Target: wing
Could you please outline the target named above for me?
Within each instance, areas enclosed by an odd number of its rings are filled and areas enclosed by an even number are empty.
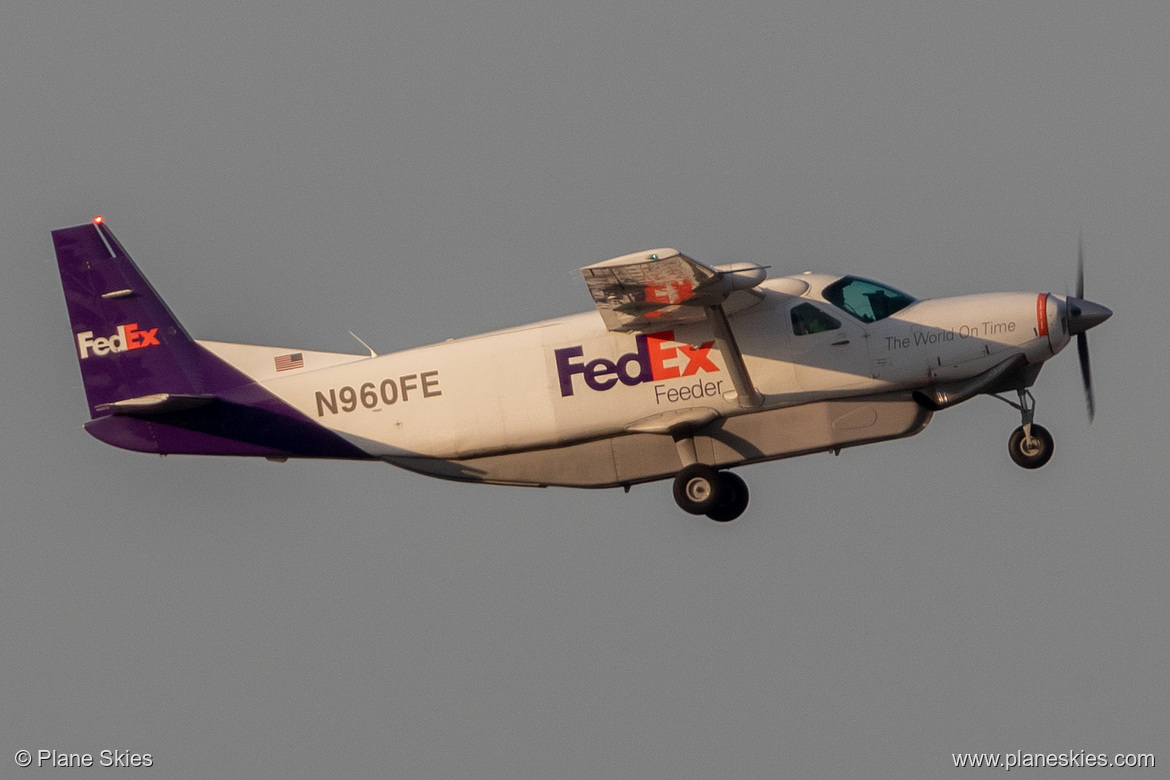
[[[582,273],[607,328],[614,331],[635,332],[660,329],[665,326],[703,321],[707,317],[704,307],[723,304],[734,292],[753,288],[767,276],[764,267],[749,263],[710,268],[668,247],[626,255],[582,268]]]

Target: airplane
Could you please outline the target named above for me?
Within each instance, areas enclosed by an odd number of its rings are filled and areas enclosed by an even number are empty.
[[[724,523],[740,516],[748,506],[749,488],[732,467],[908,437],[921,432],[935,413],[986,393],[1017,409],[1022,423],[1009,437],[1009,455],[1022,468],[1039,469],[1053,456],[1053,437],[1034,420],[1035,400],[1030,391],[1043,365],[1076,338],[1089,418],[1095,410],[1086,332],[1111,317],[1110,309],[1085,299],[1083,250],[1079,248],[1076,295],[1012,292],[921,300],[868,278],[808,272],[769,279],[766,267],[748,262],[707,266],[671,248],[641,251],[581,268],[596,310],[386,354],[350,354],[192,339],[100,217],[83,224],[51,231],[91,418],[83,427],[102,442],[133,451],[172,454],[375,460],[442,479],[516,486],[613,488],[673,478],[673,497],[683,511]]]

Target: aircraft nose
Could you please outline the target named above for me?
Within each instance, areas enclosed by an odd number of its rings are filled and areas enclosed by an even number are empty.
[[[1111,317],[1113,312],[1106,307],[1088,300],[1069,296],[1067,300],[1068,321],[1070,334],[1080,334],[1102,323]]]

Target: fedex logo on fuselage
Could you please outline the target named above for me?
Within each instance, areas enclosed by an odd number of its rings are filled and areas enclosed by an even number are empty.
[[[655,333],[636,335],[636,351],[620,356],[616,361],[599,358],[584,362],[582,345],[554,350],[555,359],[562,397],[574,395],[574,377],[579,374],[588,388],[597,391],[605,391],[621,383],[627,387],[644,383],[694,375],[700,371],[711,373],[720,371],[708,355],[715,341],[709,341],[697,346],[682,344],[665,346],[674,340],[673,329]]]
[[[137,323],[118,325],[116,332],[110,336],[94,338],[92,331],[85,331],[77,334],[77,340],[79,355],[81,359],[89,358],[91,349],[93,355],[101,356],[111,353],[116,353],[160,344],[157,335],[158,328],[140,330]]]

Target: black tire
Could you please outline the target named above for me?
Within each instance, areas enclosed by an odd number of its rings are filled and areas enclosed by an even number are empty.
[[[1054,440],[1050,433],[1042,426],[1033,423],[1031,427],[1032,438],[1027,440],[1022,426],[1014,430],[1009,440],[1009,454],[1016,464],[1027,469],[1037,469],[1048,463],[1054,452]]]
[[[705,464],[693,464],[683,468],[676,476],[673,491],[675,500],[679,507],[690,514],[701,515],[706,514],[719,502],[721,495],[721,484],[719,471]]]
[[[749,492],[747,484],[735,473],[728,471],[723,471],[718,473],[719,479],[718,492],[720,496],[718,503],[706,513],[707,517],[717,522],[729,522],[739,517],[746,509],[749,499]]]

